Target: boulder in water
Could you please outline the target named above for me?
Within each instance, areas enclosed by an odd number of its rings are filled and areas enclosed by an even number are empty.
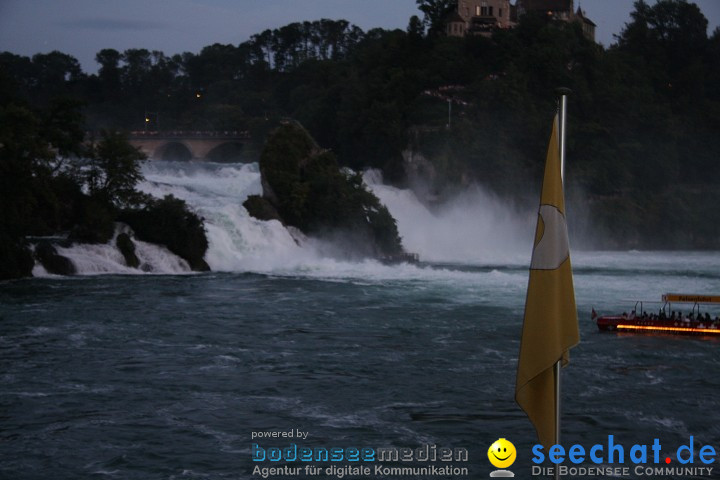
[[[190,210],[184,201],[173,196],[169,195],[162,199],[149,201],[142,209],[124,211],[121,215],[121,220],[130,226],[138,239],[148,242],[164,245],[172,252],[187,261],[193,271],[209,271],[210,269],[204,258],[208,245],[203,219]]]
[[[263,221],[274,220],[282,221],[281,217],[277,210],[267,198],[257,195],[250,195],[243,204],[245,208],[251,216]]]
[[[140,262],[135,252],[135,244],[127,233],[122,233],[117,236],[116,241],[116,246],[123,256],[125,260],[126,265],[131,268],[137,268],[140,266]]]
[[[74,265],[68,258],[58,254],[54,246],[49,241],[43,241],[38,243],[35,249],[35,257],[42,265],[48,273],[59,275],[73,275],[77,273]]]
[[[352,249],[354,253],[379,258],[398,255],[403,251],[395,220],[375,195],[366,188],[360,174],[342,172],[333,153],[318,146],[306,130],[297,123],[287,122],[274,131],[267,140],[260,159],[264,201],[275,209],[284,224],[296,227],[304,233],[343,239],[343,245]],[[250,213],[262,219],[269,209],[261,208],[257,200],[252,199]]]

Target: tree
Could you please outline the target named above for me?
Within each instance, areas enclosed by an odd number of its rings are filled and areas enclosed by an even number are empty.
[[[142,179],[141,162],[147,158],[141,151],[129,143],[125,134],[108,131],[102,131],[102,138],[98,144],[91,149],[90,160],[90,167],[87,172],[86,179],[90,193],[108,203],[118,206],[126,206],[136,204],[139,198],[134,186]]]
[[[99,75],[100,79],[104,82],[119,85],[120,74],[119,63],[121,59],[121,55],[116,49],[103,49],[98,52],[95,57],[96,62],[100,64]]]
[[[642,56],[648,56],[653,60],[663,60],[669,68],[677,69],[688,63],[688,58],[692,58],[703,51],[707,43],[707,32],[708,22],[696,4],[687,2],[683,0],[661,0],[651,7],[643,0],[637,0],[634,5],[634,10],[631,14],[632,21],[628,24],[617,38],[619,50]]]
[[[64,84],[66,82],[77,81],[83,76],[79,61],[72,56],[56,51],[45,54],[37,54],[32,57],[33,64],[36,71],[36,76],[40,85],[47,87]]]
[[[84,118],[80,110],[84,103],[74,99],[65,97],[57,97],[52,99],[47,109],[41,117],[42,135],[56,151],[59,157],[63,158],[80,156],[85,152],[82,144],[85,135],[84,126]]]
[[[445,19],[450,13],[457,9],[457,0],[416,0],[419,10],[424,13],[424,23],[428,30],[428,36],[436,36],[440,34],[444,31]]]
[[[81,194],[79,186],[73,185],[71,179],[62,172],[52,168],[56,156],[59,152],[68,153],[79,151],[82,138],[81,119],[71,103],[58,102],[48,111],[35,111],[14,104],[0,105],[0,278],[12,278],[30,275],[34,262],[26,247],[28,235],[49,235],[67,228],[74,205],[74,197]]]
[[[32,104],[44,106],[54,97],[72,95],[80,80],[84,78],[79,62],[72,56],[56,51],[45,54],[35,54],[32,58],[32,77],[29,83],[30,100]]]
[[[407,31],[408,35],[413,38],[418,38],[424,36],[425,31],[423,23],[417,15],[414,15],[410,18],[406,32]]]
[[[18,98],[28,98],[35,82],[33,72],[33,65],[29,58],[3,51],[0,55],[0,105],[4,105],[9,103]]]

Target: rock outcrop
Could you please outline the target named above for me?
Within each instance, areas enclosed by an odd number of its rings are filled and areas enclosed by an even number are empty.
[[[120,218],[131,227],[137,238],[147,242],[164,245],[172,252],[187,261],[193,271],[209,271],[210,269],[204,258],[208,243],[203,220],[190,210],[184,201],[168,194],[164,199],[150,201],[144,208],[123,212]]]
[[[289,122],[282,125],[270,135],[262,152],[260,162],[263,190],[262,198],[249,198],[245,206],[251,214],[261,219],[278,218],[286,225],[296,227],[304,233],[337,239],[342,238],[346,246],[352,247],[353,253],[380,258],[389,258],[401,255],[403,251],[395,220],[374,194],[364,185],[360,174],[348,173],[341,170],[333,153],[318,146],[306,130],[296,123]]]
[[[127,233],[120,233],[117,237],[115,242],[118,249],[123,256],[125,260],[126,265],[131,268],[139,268],[140,262],[135,252],[135,244]]]
[[[57,275],[72,275],[76,274],[76,269],[73,263],[66,257],[59,255],[55,247],[49,241],[42,241],[35,246],[35,257],[45,269],[49,273]]]

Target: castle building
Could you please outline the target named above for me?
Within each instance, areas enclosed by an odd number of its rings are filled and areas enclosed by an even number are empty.
[[[509,0],[458,0],[458,8],[446,19],[446,32],[448,36],[455,36],[476,35],[491,36],[494,29],[512,28],[517,25],[517,19],[528,13],[534,13],[549,16],[555,20],[580,23],[584,35],[594,42],[596,25],[585,14],[580,7],[574,9],[574,0],[516,0],[516,4],[511,4]]]
[[[515,15],[515,6],[510,4],[510,0],[458,0],[458,6],[457,11],[452,13],[447,21],[447,34],[450,36],[463,36],[469,34],[491,35],[493,29],[500,28],[511,28],[516,24],[512,19]]]

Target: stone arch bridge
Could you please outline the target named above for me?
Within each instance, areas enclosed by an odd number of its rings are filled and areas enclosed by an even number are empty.
[[[244,147],[252,139],[247,131],[134,131],[129,133],[129,143],[138,148],[150,158],[158,160],[187,161],[206,161],[229,162],[242,161],[244,157]]]

